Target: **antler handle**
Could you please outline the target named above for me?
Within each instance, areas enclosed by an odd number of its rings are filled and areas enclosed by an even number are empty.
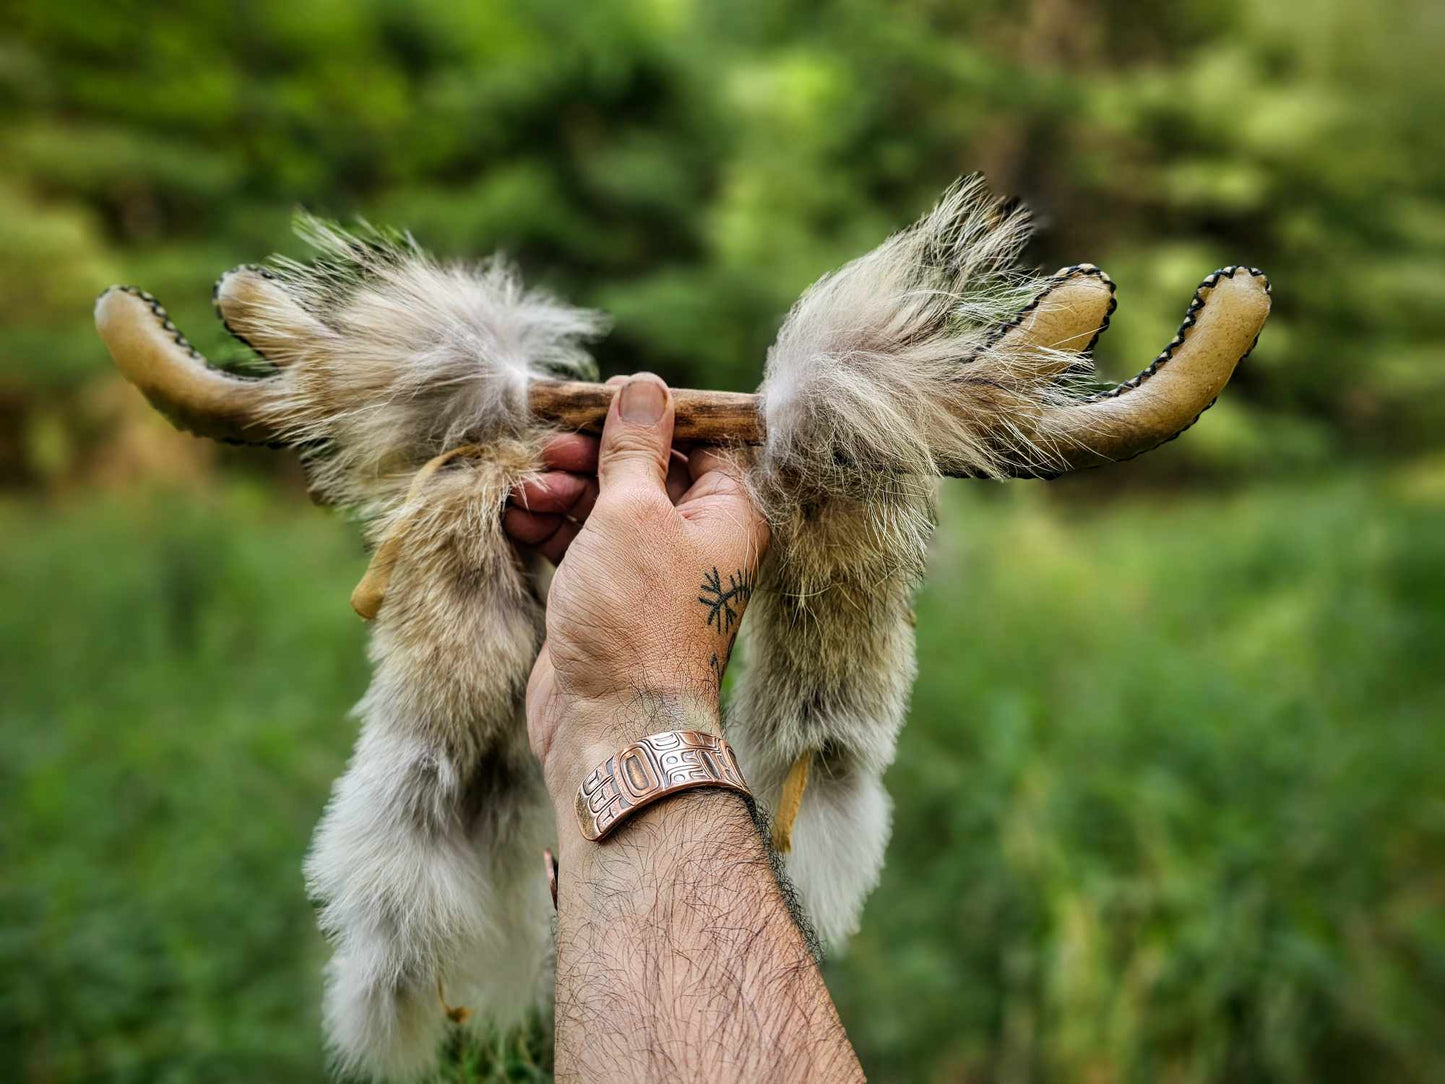
[[[760,410],[760,398],[757,394],[673,388],[672,392],[676,408],[674,439],[701,444],[722,444],[729,443],[762,444],[767,436]],[[599,433],[618,388],[614,385],[538,380],[528,388],[528,407],[534,417],[563,429]]]

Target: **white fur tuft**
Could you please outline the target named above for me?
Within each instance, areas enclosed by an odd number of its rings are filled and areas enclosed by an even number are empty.
[[[266,330],[267,357],[279,371],[268,381],[268,421],[285,441],[299,445],[316,496],[359,513],[374,542],[388,536],[399,543],[372,637],[373,680],[358,709],[363,732],[315,835],[305,874],[335,956],[328,967],[324,1017],[337,1067],[381,1079],[411,1080],[432,1068],[446,1023],[443,999],[503,1028],[545,1005],[550,994],[551,910],[539,858],[553,834],[551,807],[527,743],[521,702],[543,634],[541,587],[503,533],[499,517],[510,488],[536,472],[542,434],[526,415],[525,388],[532,376],[595,377],[595,367],[580,344],[604,329],[603,318],[523,287],[515,270],[500,257],[476,266],[438,264],[405,238],[367,229],[352,235],[315,220],[302,220],[302,233],[320,252],[310,266],[284,261],[260,271],[281,289],[251,292],[246,326]],[[424,463],[463,444],[486,449],[452,458],[411,490]]]
[[[607,329],[603,315],[563,304],[543,291],[525,289],[515,268],[501,255],[476,265],[438,263],[407,239],[370,230],[355,235],[314,219],[302,219],[299,231],[320,253],[311,265],[279,260],[272,271],[289,296],[314,318],[320,333],[297,339],[300,356],[273,358],[281,367],[268,420],[286,442],[316,450],[305,458],[313,488],[323,500],[375,513],[378,499],[395,499],[412,472],[438,453],[461,444],[523,434],[528,428],[525,393],[530,377],[594,378],[596,366],[581,344]]]
[[[542,638],[540,587],[502,534],[499,515],[509,489],[536,471],[542,431],[525,413],[525,385],[532,376],[592,376],[581,342],[601,331],[602,317],[526,289],[502,259],[471,267],[436,264],[403,236],[353,235],[310,221],[304,231],[322,254],[313,266],[282,262],[270,274],[284,289],[252,321],[292,330],[276,337],[267,421],[304,451],[317,495],[359,512],[373,536],[401,539],[372,638],[373,681],[359,708],[363,733],[316,834],[306,873],[333,947],[324,1017],[339,1067],[395,1081],[413,1079],[431,1068],[445,1024],[441,998],[504,1025],[545,1003],[549,990],[551,908],[538,859],[553,827],[520,712],[526,682]],[[978,182],[964,182],[919,223],[815,285],[795,306],[769,355],[762,391],[770,435],[749,476],[774,532],[743,631],[748,664],[727,720],[745,770],[763,803],[775,805],[787,768],[804,753],[814,761],[786,864],[805,907],[830,945],[847,939],[880,872],[891,809],[881,782],[903,723],[915,669],[911,609],[934,524],[933,490],[940,472],[994,475],[1048,460],[1014,422],[1072,394],[1058,374],[1078,368],[1075,356],[1005,344],[998,332],[1044,285],[1010,269],[1026,235],[1026,217],[989,200]],[[442,452],[473,443],[485,450],[450,461],[408,493],[419,468]]]
[[[815,284],[795,305],[769,354],[762,391],[769,438],[751,473],[751,483],[772,524],[772,544],[743,628],[747,665],[729,713],[729,727],[746,774],[762,800],[775,808],[787,768],[801,755],[814,762],[784,865],[826,943],[836,947],[855,931],[865,895],[876,885],[888,836],[890,807],[881,781],[906,716],[915,664],[911,606],[935,523],[934,490],[941,473],[995,476],[1049,463],[1045,451],[1018,428],[1016,419],[1036,417],[1041,406],[1074,400],[1071,378],[1087,369],[1079,355],[1011,343],[1001,332],[1047,283],[1013,268],[1028,231],[1027,214],[991,199],[979,180],[959,183],[920,222]]]
[[[762,386],[769,432],[764,461],[768,472],[788,475],[790,491],[870,495],[899,484],[898,479],[924,479],[946,473],[1003,476],[1021,463],[1044,465],[1045,452],[1017,429],[1017,418],[1037,415],[1039,406],[1075,402],[1077,377],[1086,368],[1078,354],[1035,347],[1020,349],[999,334],[1046,287],[1048,279],[1020,272],[1014,265],[1030,231],[1027,211],[991,199],[981,181],[974,179],[956,184],[927,216],[865,255],[816,282],[795,305],[771,349]]]

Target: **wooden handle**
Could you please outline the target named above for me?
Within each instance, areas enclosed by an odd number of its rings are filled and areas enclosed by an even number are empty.
[[[674,440],[706,444],[744,443],[763,444],[767,434],[759,411],[759,398],[756,394],[672,388],[676,409]],[[591,383],[536,380],[528,388],[528,405],[533,416],[564,429],[599,433],[618,387]]]

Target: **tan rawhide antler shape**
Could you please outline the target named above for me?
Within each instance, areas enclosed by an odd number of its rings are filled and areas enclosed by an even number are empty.
[[[363,733],[317,832],[306,873],[335,953],[328,974],[326,1017],[330,1041],[343,1065],[394,1079],[424,1071],[448,1016],[438,992],[505,1022],[546,996],[550,902],[535,859],[554,832],[521,721],[522,693],[543,632],[540,582],[503,536],[498,517],[510,488],[539,469],[541,443],[557,429],[599,429],[614,389],[587,381],[593,366],[580,344],[603,330],[603,318],[526,289],[500,260],[472,267],[437,264],[405,240],[309,225],[319,261],[241,268],[221,278],[214,301],[228,328],[275,366],[270,376],[247,380],[207,366],[148,294],[122,287],[97,302],[97,326],[123,372],[178,426],[217,439],[297,447],[317,497],[358,511],[378,552],[353,601],[373,623],[374,680],[360,706]],[[881,867],[891,812],[882,781],[904,719],[915,669],[911,606],[935,523],[934,492],[939,477],[1043,477],[1135,456],[1181,433],[1214,401],[1255,341],[1269,310],[1269,285],[1259,271],[1231,266],[1204,279],[1173,342],[1135,379],[1103,393],[1086,387],[1092,348],[1115,307],[1113,282],[1086,263],[1040,278],[1014,266],[1027,232],[1026,212],[991,198],[976,178],[955,186],[925,218],[812,286],[794,306],[769,352],[758,394],[677,390],[677,441],[733,445],[772,528],[772,547],[754,582],[742,636],[748,661],[723,721],[749,783],[774,820],[773,837],[808,917],[830,945],[849,937]]]
[[[1212,405],[1240,361],[1250,352],[1269,311],[1269,285],[1259,270],[1227,267],[1209,276],[1198,289],[1176,339],[1139,375],[1093,400],[1050,408],[1046,416],[1016,419],[1020,429],[1037,433],[1057,470],[1039,471],[1040,464],[1018,464],[1009,474],[1055,473],[1131,458],[1176,437]],[[257,379],[239,377],[210,366],[178,331],[154,297],[124,286],[105,292],[96,308],[97,327],[121,370],[174,424],[195,434],[238,443],[285,444],[267,417],[268,390]],[[1096,340],[1114,306],[1113,282],[1088,264],[1059,271],[1052,286],[1006,335],[1005,348],[1071,351],[1082,334]],[[215,303],[229,327],[251,329],[251,344],[266,358],[284,364],[283,343],[325,336],[325,328],[302,329],[311,321],[262,271],[246,267],[220,280]],[[676,439],[683,442],[765,444],[766,424],[758,394],[674,389],[677,412]],[[564,430],[599,432],[615,388],[596,383],[535,378],[526,389],[529,415]],[[270,323],[292,311],[298,326],[277,333]]]

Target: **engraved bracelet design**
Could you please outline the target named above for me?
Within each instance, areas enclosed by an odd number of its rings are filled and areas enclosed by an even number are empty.
[[[597,842],[607,836],[618,824],[639,809],[671,794],[699,787],[720,787],[751,796],[731,747],[720,737],[700,730],[665,731],[645,737],[623,749],[593,770],[578,790],[575,806],[580,830],[586,839]]]

